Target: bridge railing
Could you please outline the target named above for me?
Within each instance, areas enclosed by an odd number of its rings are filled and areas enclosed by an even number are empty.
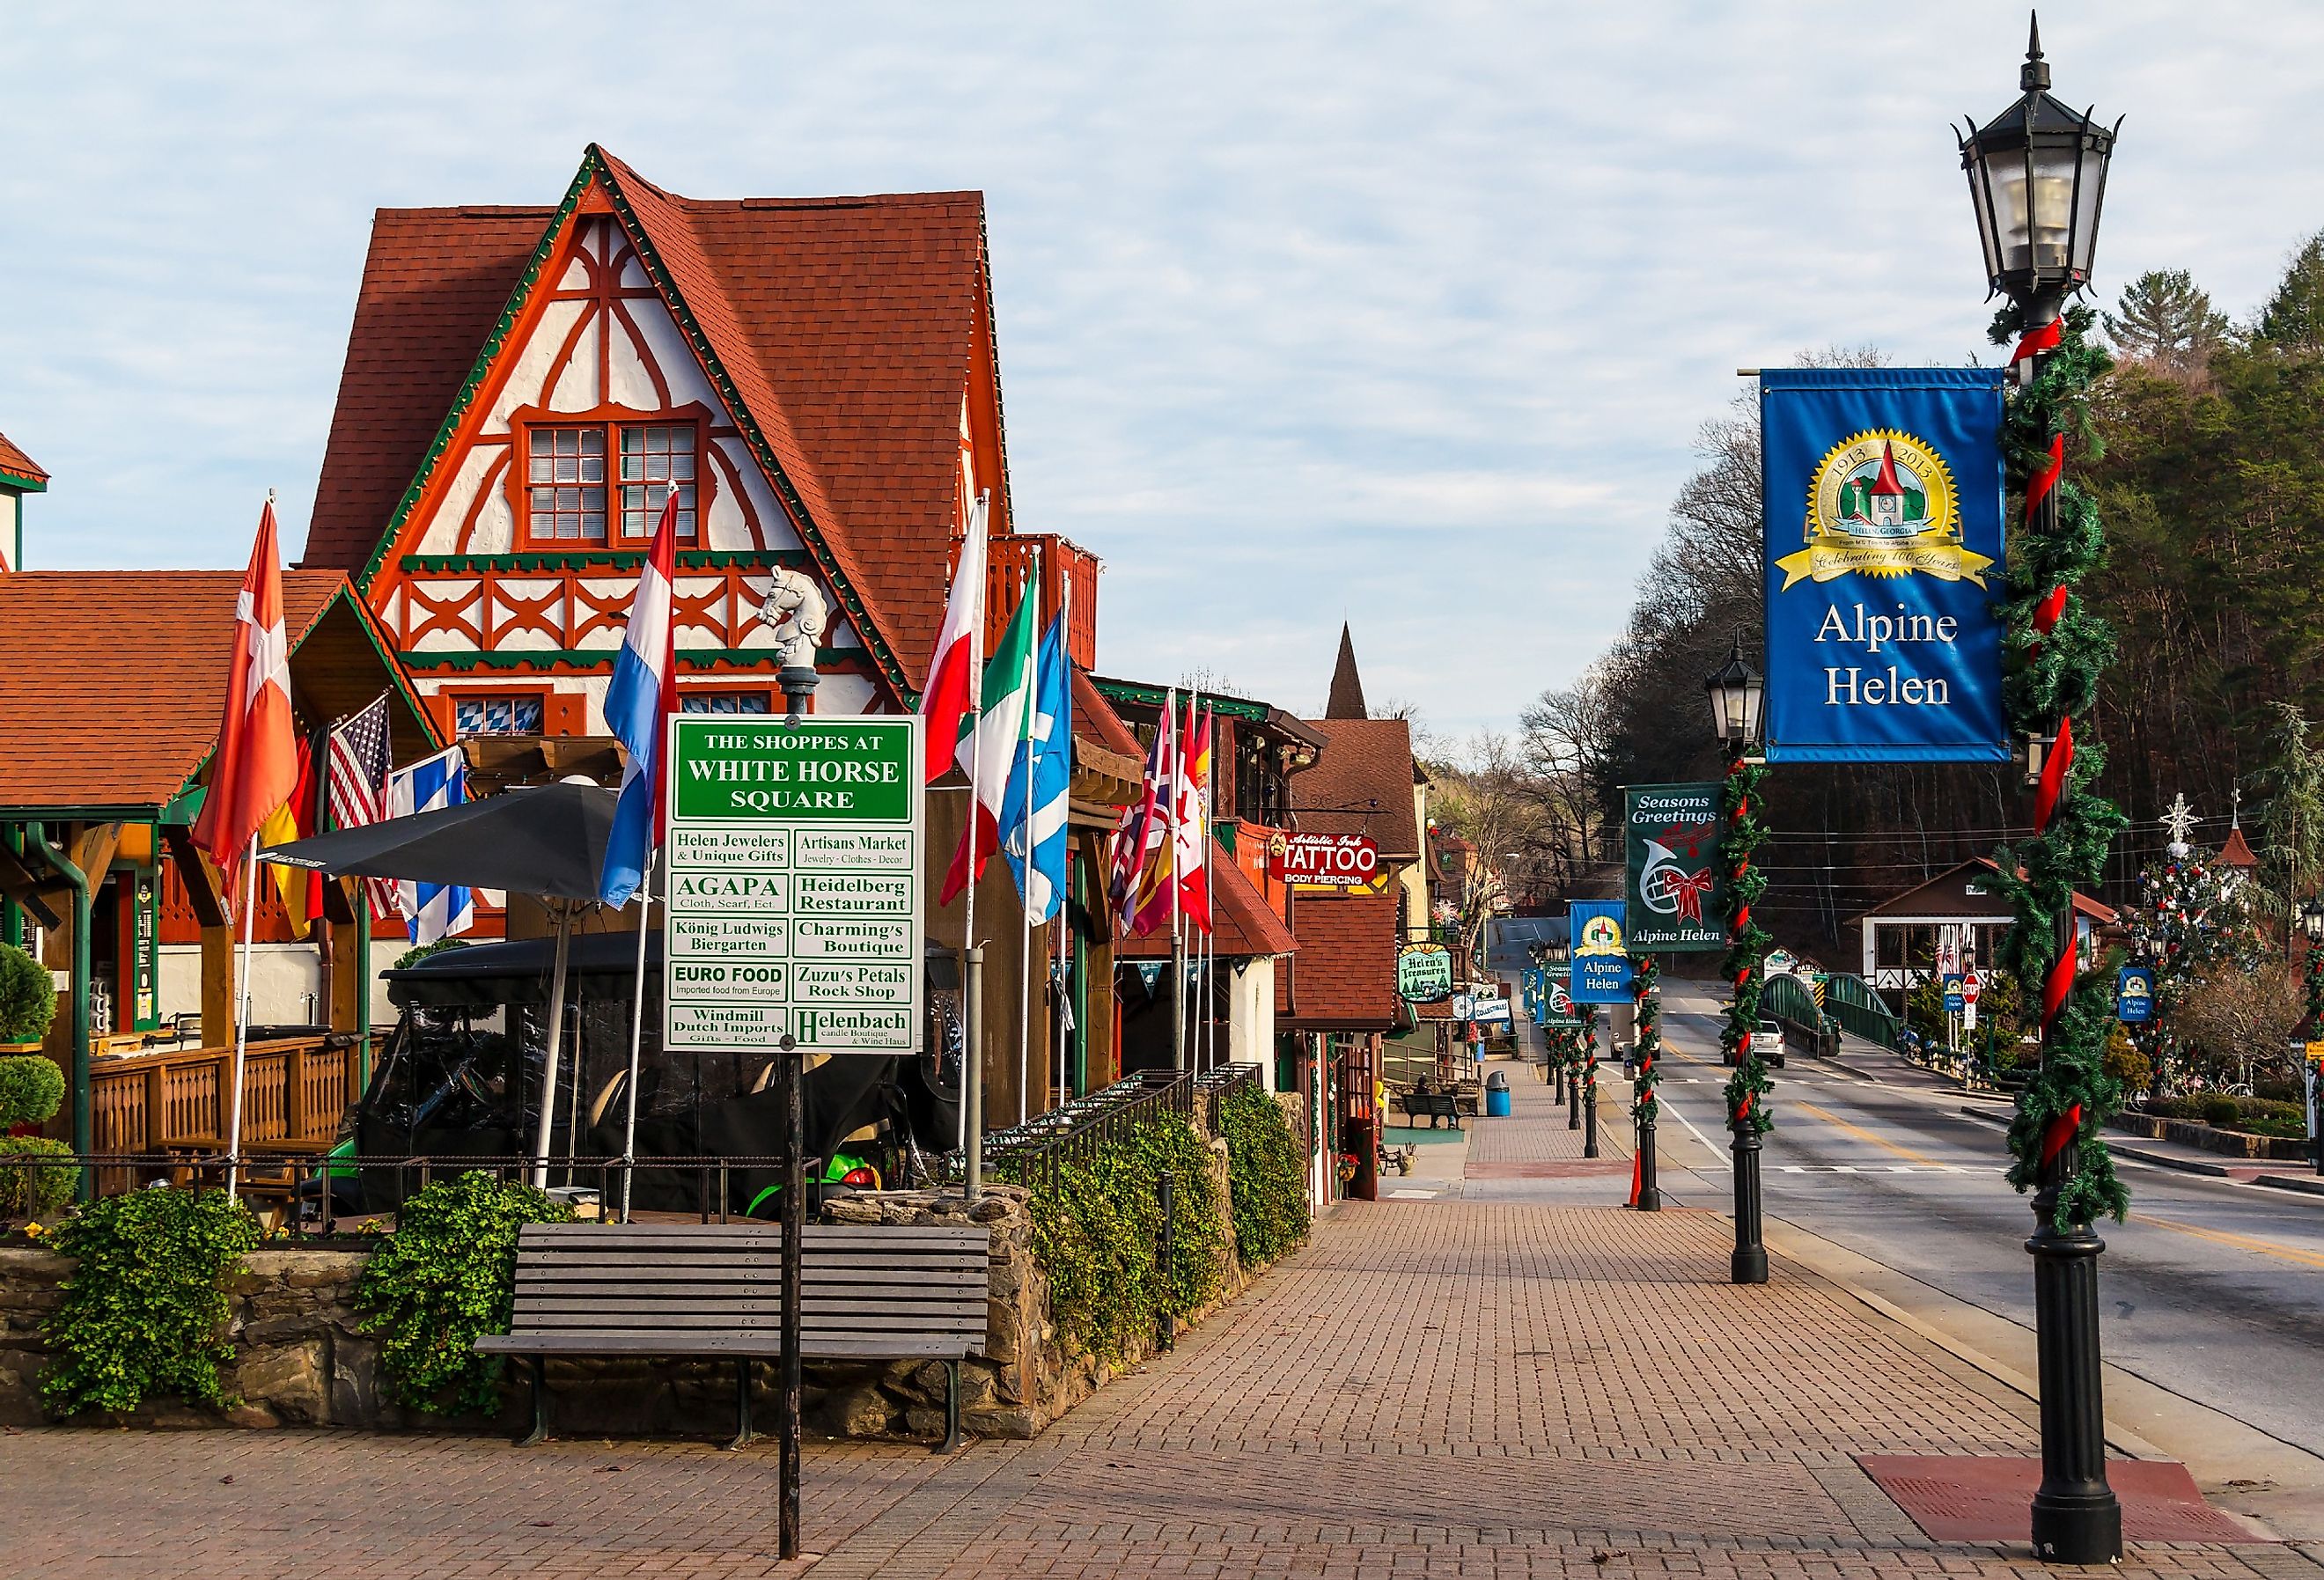
[[[1893,1051],[1899,1049],[1900,1022],[1875,990],[1859,976],[1833,973],[1826,978],[1823,1008],[1824,1015],[1846,1032]]]

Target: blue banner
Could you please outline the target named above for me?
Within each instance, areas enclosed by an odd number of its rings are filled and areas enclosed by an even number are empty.
[[[2126,1024],[2139,1024],[2152,1021],[2154,1012],[2154,974],[2151,967],[2140,966],[2122,967],[2118,978],[2116,1017]]]
[[[1632,966],[1627,951],[1624,903],[1620,901],[1576,901],[1569,905],[1572,942],[1571,998],[1577,1004],[1613,1004],[1633,1003]]]
[[[2001,369],[1772,369],[1761,371],[1766,661],[1765,744],[1769,762],[2008,762],[2009,746],[2002,707],[2000,597],[2005,594]]]

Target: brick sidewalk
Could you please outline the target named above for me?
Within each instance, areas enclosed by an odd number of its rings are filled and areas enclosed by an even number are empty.
[[[2034,1453],[2031,1402],[1785,1262],[1761,1289],[1727,1284],[1727,1223],[1705,1213],[1450,1200],[1344,1206],[1319,1225],[1316,1242],[1168,1355],[1102,1393],[1035,1444],[985,1444],[946,1462],[918,1449],[818,1445],[810,1452],[806,1520],[816,1580],[1021,1575],[2034,1575],[2051,1572],[2015,1549],[1929,1543],[1854,1464],[1856,1453]],[[214,1576],[761,1575],[785,1572],[772,1558],[773,1457],[763,1446],[732,1455],[704,1446],[558,1444],[518,1453],[497,1441],[290,1432],[170,1436],[38,1431],[0,1437],[0,1547],[11,1575]],[[2292,1548],[2254,1546],[2136,1548],[2124,1573],[2157,1575],[2324,1575]],[[1555,1155],[1567,1134],[1541,1101],[1522,1105],[1502,1142]]]

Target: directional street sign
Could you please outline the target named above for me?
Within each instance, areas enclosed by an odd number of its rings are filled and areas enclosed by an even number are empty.
[[[669,721],[668,794],[664,1041],[667,1048],[773,1050],[788,1034],[803,1051],[868,1054],[910,1053],[918,1045],[923,1005],[923,806],[918,718],[807,719],[796,727],[745,716],[678,715]]]

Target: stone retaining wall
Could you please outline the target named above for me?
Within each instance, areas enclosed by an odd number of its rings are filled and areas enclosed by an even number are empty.
[[[149,1400],[120,1423],[161,1428],[327,1425],[381,1429],[517,1429],[525,1415],[525,1391],[512,1366],[498,1418],[451,1420],[404,1411],[384,1396],[377,1373],[378,1343],[357,1333],[353,1295],[367,1251],[290,1247],[254,1252],[230,1289],[234,1363],[225,1381],[243,1403],[219,1413],[166,1400]],[[991,1260],[986,1354],[962,1365],[964,1419],[968,1431],[987,1437],[1031,1437],[1091,1394],[1113,1372],[1087,1355],[1069,1354],[1051,1319],[1047,1285],[1031,1254],[1031,1218],[1022,1189],[995,1185],[974,1206],[929,1191],[836,1197],[823,1209],[826,1223],[982,1225],[989,1231]],[[549,1363],[553,1422],[561,1435],[731,1434],[736,1379],[730,1363],[583,1358]],[[904,1361],[890,1363],[807,1364],[803,1399],[811,1428],[842,1437],[942,1435],[945,1372],[940,1362]],[[0,1426],[24,1427],[44,1420],[37,1382],[50,1352],[39,1327],[56,1306],[71,1261],[41,1251],[0,1248]],[[1213,1172],[1229,1234],[1228,1294],[1246,1281],[1232,1255],[1223,1143],[1213,1142]],[[754,1403],[762,1425],[774,1419],[774,1365],[758,1366]],[[1124,1368],[1145,1359],[1142,1352],[1123,1357]]]
[[[2110,1128],[2146,1137],[2191,1146],[2222,1156],[2259,1160],[2305,1160],[2310,1155],[2307,1141],[2271,1137],[2225,1130],[2200,1122],[2162,1117],[2126,1111],[2108,1122]]]

